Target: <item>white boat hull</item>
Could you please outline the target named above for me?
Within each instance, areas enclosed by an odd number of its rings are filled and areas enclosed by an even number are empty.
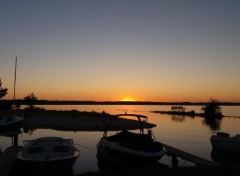
[[[47,170],[56,171],[65,171],[72,170],[73,165],[78,157],[79,157],[80,153],[78,149],[74,147],[73,141],[70,139],[64,139],[57,137],[47,137],[43,138],[40,138],[36,140],[34,140],[24,141],[24,144],[23,149],[16,157],[19,168],[25,168],[29,170],[30,169],[33,171],[43,171]]]

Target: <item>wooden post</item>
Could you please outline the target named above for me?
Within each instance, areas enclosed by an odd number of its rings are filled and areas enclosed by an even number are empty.
[[[172,155],[172,166],[173,168],[177,168],[178,166],[178,160],[176,155]]]
[[[17,58],[16,56],[15,63],[15,68],[14,81],[14,95],[13,99],[14,97],[13,104],[13,110],[15,110],[16,102],[15,101],[16,97],[15,96],[16,82],[16,78],[17,74],[16,76],[17,66]]]
[[[15,134],[14,137],[14,141],[13,145],[14,147],[18,146],[18,134]]]

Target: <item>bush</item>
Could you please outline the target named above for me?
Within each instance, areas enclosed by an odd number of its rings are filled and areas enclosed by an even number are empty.
[[[202,107],[202,109],[204,112],[205,117],[221,117],[223,116],[222,113],[219,101],[211,98],[212,99],[208,102],[210,103],[207,103],[205,107]]]

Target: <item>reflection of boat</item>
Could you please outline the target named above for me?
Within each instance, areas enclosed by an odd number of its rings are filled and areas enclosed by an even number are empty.
[[[110,171],[120,171],[124,170],[146,168],[146,169],[151,168],[168,168],[168,166],[159,162],[154,162],[150,164],[152,165],[148,165],[137,162],[128,162],[125,158],[125,160],[120,158],[120,157],[113,156],[105,152],[104,157],[97,157],[98,162],[98,166],[99,170],[103,172]]]
[[[120,114],[113,117],[116,119],[119,117],[135,117],[138,119],[140,126],[140,133],[135,133],[124,130],[116,134],[111,136],[107,136],[107,130],[105,131],[103,136],[97,146],[97,157],[103,160],[109,160],[113,162],[113,163],[117,163],[121,165],[142,165],[151,164],[157,162],[165,153],[163,149],[163,145],[160,143],[154,140],[152,134],[150,130],[148,130],[148,134],[144,134],[143,121],[141,120],[147,120],[146,116],[134,114]],[[109,128],[111,124],[109,124]]]
[[[19,128],[15,128],[14,130],[13,128],[11,132],[10,130],[4,131],[0,131],[0,136],[6,137],[10,137],[12,140],[12,146],[18,146],[18,135],[22,133],[21,129]]]
[[[0,131],[6,131],[10,130],[11,131],[13,129],[19,128],[24,119],[23,117],[17,116],[3,116],[5,117],[0,117]]]
[[[150,163],[152,164],[146,164],[145,162],[141,163],[140,161],[136,161],[128,160],[128,158],[125,158],[126,155],[122,157],[119,157],[119,155],[112,155],[112,153],[107,151],[106,152],[102,152],[102,153],[100,156],[98,153],[97,157],[98,165],[99,170],[104,172],[109,171],[119,171],[131,169],[148,168],[167,168],[168,166],[161,163],[157,161],[153,162]]]
[[[240,134],[236,135],[234,136],[236,137],[230,137],[229,133],[219,132],[215,135],[211,136],[210,140],[213,148],[227,151],[240,154]]]
[[[24,144],[23,149],[19,154],[18,152],[17,159],[19,164],[24,167],[35,169],[40,169],[45,168],[56,169],[60,170],[65,169],[71,170],[73,165],[80,154],[79,150],[74,147],[73,140],[71,139],[64,139],[60,137],[43,137],[35,140],[33,140],[23,141]]]
[[[211,157],[214,162],[217,162],[222,164],[225,165],[233,166],[234,165],[240,165],[240,154],[238,154],[222,150],[216,149],[213,148],[211,152]]]

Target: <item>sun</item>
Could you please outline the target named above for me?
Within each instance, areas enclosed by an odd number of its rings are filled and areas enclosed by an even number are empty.
[[[136,101],[136,100],[130,97],[126,97],[124,98],[123,98],[119,101]]]

